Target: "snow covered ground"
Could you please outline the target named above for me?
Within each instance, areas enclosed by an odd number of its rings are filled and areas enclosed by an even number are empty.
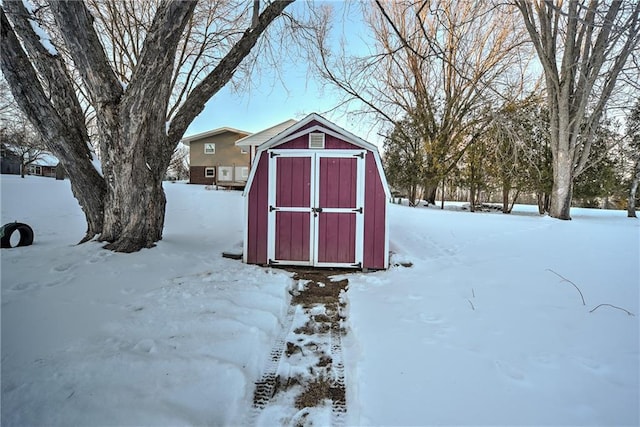
[[[348,275],[348,335],[344,337],[349,425],[639,425],[640,221],[627,219],[624,212],[572,209],[573,221],[559,221],[537,215],[532,207],[517,206],[512,215],[390,206],[393,261],[414,264],[382,272]],[[76,246],[84,231],[83,214],[70,193],[69,181],[1,176],[1,223],[17,220],[33,226],[35,245],[1,251],[2,425],[238,425],[251,408],[254,384],[267,363],[272,343],[283,325],[293,283],[288,272],[244,265],[221,257],[221,251],[241,248],[243,203],[239,192],[211,191],[181,183],[166,184],[168,203],[164,238],[156,248],[126,255],[104,251],[97,242]],[[293,421],[283,415],[281,425]]]

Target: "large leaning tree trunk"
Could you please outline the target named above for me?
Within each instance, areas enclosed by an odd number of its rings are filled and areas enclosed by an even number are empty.
[[[58,0],[49,4],[55,22],[95,110],[103,176],[99,182],[80,191],[79,204],[97,189],[102,213],[100,225],[89,230],[85,239],[99,235],[99,240],[108,242],[106,248],[121,252],[131,252],[154,246],[162,237],[166,201],[162,181],[174,150],[189,125],[204,108],[206,102],[228,82],[241,62],[251,51],[260,36],[293,0],[270,3],[261,13],[254,13],[251,25],[210,73],[190,92],[169,123],[167,116],[174,81],[172,79],[177,48],[184,30],[196,7],[196,2],[189,0],[162,0],[157,9],[129,83],[125,85],[117,78],[93,25],[93,18],[83,2],[71,0]],[[24,89],[38,79],[25,79],[19,73],[27,64],[3,59],[3,73],[17,75],[10,82],[13,94],[41,134],[45,134],[53,112],[46,109],[33,109],[33,98],[24,94]],[[54,62],[64,63],[59,56],[41,58],[22,52],[22,56],[44,70],[40,72],[40,81],[46,80],[45,71],[55,79],[64,71],[53,67]],[[14,24],[13,30],[3,23],[3,58],[5,39],[16,38],[14,31],[24,42],[25,36],[21,28]],[[72,167],[91,168],[90,155],[83,159],[74,158],[70,163]],[[62,151],[70,147],[70,142],[61,136]],[[10,4],[17,10],[20,2],[5,1],[3,8]],[[75,186],[76,177],[69,175]],[[11,16],[14,23],[19,18]]]
[[[610,2],[578,0],[561,1],[550,0],[535,2],[528,0],[513,0],[520,11],[544,71],[550,119],[550,140],[553,162],[553,184],[551,197],[550,216],[560,219],[569,219],[574,179],[588,167],[593,137],[620,73],[624,68],[631,52],[636,49],[640,40],[640,2],[615,0]]]
[[[73,193],[85,214],[87,229],[83,241],[89,240],[101,232],[103,224],[104,196],[106,192],[106,184],[91,162],[92,157],[88,147],[89,140],[82,109],[75,95],[73,85],[65,65],[59,55],[53,54],[43,46],[28,20],[28,12],[21,2],[4,1],[3,8],[13,15],[14,31],[7,19],[4,10],[0,9],[0,27],[1,35],[0,62],[3,74],[10,86],[16,101],[38,131],[46,146],[60,161],[70,179]],[[16,31],[21,34],[22,46],[16,36]]]

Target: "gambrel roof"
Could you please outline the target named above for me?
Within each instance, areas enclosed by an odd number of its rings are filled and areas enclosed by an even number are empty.
[[[384,190],[389,199],[391,195],[385,176],[379,152],[377,146],[368,142],[335,124],[316,113],[311,113],[303,119],[285,128],[265,141],[257,147],[255,158],[245,188],[244,195],[247,195],[252,183],[261,153],[269,149],[295,139],[311,132],[321,132],[335,137],[372,152],[379,170]],[[288,122],[284,122],[266,130],[277,128]],[[318,123],[310,127],[306,127],[314,121]]]

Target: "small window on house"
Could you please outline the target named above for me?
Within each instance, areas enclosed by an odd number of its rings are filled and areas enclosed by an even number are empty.
[[[215,143],[205,143],[204,146],[204,153],[207,154],[215,154]]]
[[[216,177],[215,176],[215,168],[205,168],[205,177],[210,178]]]
[[[234,167],[232,166],[219,166],[218,169],[218,176],[217,178],[219,182],[222,181],[233,181],[233,171]]]
[[[28,168],[28,173],[32,175],[38,175],[38,176],[42,175],[42,167],[38,165],[29,165]]]
[[[309,136],[309,148],[312,149],[323,149],[325,144],[325,134],[323,133],[310,133]]]

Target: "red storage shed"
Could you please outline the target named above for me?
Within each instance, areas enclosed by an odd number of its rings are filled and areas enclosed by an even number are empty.
[[[258,147],[245,190],[245,231],[243,259],[246,263],[266,265],[299,265],[325,267],[342,267],[366,269],[386,269],[388,265],[388,214],[387,205],[390,195],[377,147],[348,132],[315,113],[273,135],[268,135],[268,139]],[[260,139],[260,134],[254,134],[254,139]]]

